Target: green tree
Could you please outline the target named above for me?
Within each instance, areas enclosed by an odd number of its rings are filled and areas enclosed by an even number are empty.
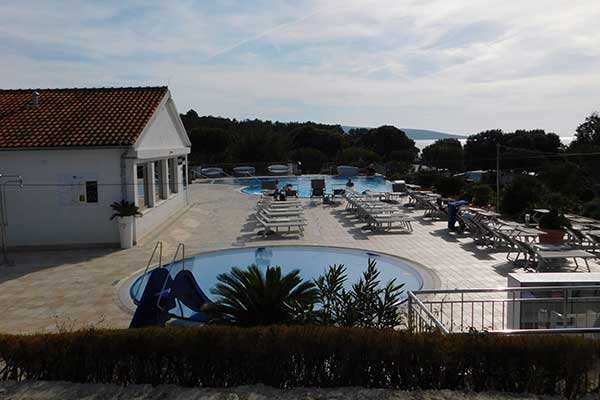
[[[574,200],[590,201],[593,196],[593,180],[588,171],[583,167],[576,163],[569,161],[566,162],[562,161],[560,162],[550,163],[546,164],[540,172],[539,177],[549,190],[553,192],[559,193]]]
[[[425,164],[432,167],[440,169],[446,169],[457,172],[464,170],[464,159],[463,148],[459,140],[455,139],[440,139],[422,150],[422,159]]]
[[[600,116],[596,111],[586,118],[586,120],[582,124],[577,127],[576,132],[575,144],[582,144],[595,145],[600,146]]]
[[[253,132],[251,131],[240,134],[230,148],[231,158],[233,162],[262,162],[287,161],[288,155],[287,151],[288,145],[286,137],[272,132]]]
[[[189,136],[193,151],[190,157],[194,162],[203,163],[223,163],[227,161],[229,147],[236,141],[236,136],[234,132],[220,128],[202,127],[195,127],[189,132]]]
[[[584,122],[577,127],[575,139],[568,148],[569,160],[579,165],[594,182],[600,182],[600,157],[600,116],[595,112],[588,116]]]
[[[398,161],[413,162],[419,150],[415,147],[415,142],[411,139],[407,137],[405,133],[399,129],[393,126],[384,125],[378,128],[369,130],[365,133],[356,134],[355,145],[369,149],[375,152],[385,160],[393,160]]]
[[[344,149],[338,154],[337,161],[339,164],[343,164],[352,165],[360,167],[364,167],[371,163],[376,163],[381,161],[381,158],[378,154],[371,150],[360,147],[350,147]]]
[[[317,291],[312,282],[302,281],[298,269],[283,275],[280,267],[267,267],[264,273],[255,264],[244,270],[234,267],[229,274],[219,274],[217,278],[219,282],[210,292],[219,296],[219,300],[207,309],[211,323],[245,326],[258,326],[278,324],[303,322],[306,315],[311,313],[317,297]]]
[[[327,161],[328,157],[324,153],[317,149],[313,148],[298,148],[300,149],[293,150],[290,154],[291,160],[301,162],[302,168],[302,173],[319,173],[322,167]]]
[[[526,175],[519,175],[514,178],[512,182],[505,187],[501,202],[501,208],[502,212],[512,215],[516,215],[532,209],[541,204],[547,192],[547,190],[541,181],[537,178]]]
[[[306,148],[310,148],[318,150],[329,158],[333,157],[341,150],[343,142],[343,134],[339,133],[336,129],[324,129],[311,124],[307,124],[290,131],[291,141],[291,145],[293,149]]]
[[[487,130],[474,135],[469,136],[464,147],[464,154],[465,168],[468,170],[487,170],[496,168],[496,147],[498,143],[501,143],[501,139],[503,134],[502,130],[497,129],[495,130]]]

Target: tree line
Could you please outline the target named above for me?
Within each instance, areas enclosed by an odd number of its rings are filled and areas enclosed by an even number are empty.
[[[303,172],[312,173],[319,172],[326,163],[348,164],[364,167],[372,163],[384,164],[390,169],[407,172],[419,153],[414,143],[405,133],[396,127],[387,125],[372,129],[352,129],[346,134],[340,125],[330,125],[311,122],[292,122],[286,123],[257,120],[239,120],[209,116],[199,116],[193,109],[180,116],[192,143],[190,158],[193,163],[205,165],[210,164],[268,163],[279,162],[301,162]]]
[[[358,128],[345,132],[341,126],[307,122],[292,122],[286,123],[257,120],[240,120],[209,116],[199,116],[193,109],[180,116],[192,141],[191,162],[200,165],[231,165],[250,164],[257,166],[257,173],[268,164],[278,162],[299,162],[303,173],[318,173],[328,164],[344,164],[365,167],[372,163],[377,164],[388,179],[404,179],[427,187],[438,186],[448,195],[454,195],[467,191],[489,193],[482,198],[487,199],[494,188],[497,151],[500,156],[500,169],[503,175],[518,176],[514,192],[531,194],[528,200],[519,199],[512,202],[512,210],[517,213],[534,204],[542,204],[545,200],[561,197],[559,203],[569,207],[573,204],[591,202],[595,211],[589,214],[600,217],[600,200],[594,200],[600,179],[600,117],[598,113],[591,114],[576,128],[575,139],[567,146],[562,144],[558,135],[539,129],[507,132],[497,129],[484,131],[468,136],[464,145],[458,139],[441,139],[423,149],[420,155],[414,141],[398,128],[388,125],[370,129]],[[475,170],[491,171],[487,176],[489,187],[472,189],[453,177],[458,173]],[[412,168],[415,163],[426,169],[417,171]]]

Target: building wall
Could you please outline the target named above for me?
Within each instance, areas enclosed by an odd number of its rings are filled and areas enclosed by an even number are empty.
[[[179,165],[177,169],[177,193],[169,192],[167,199],[162,199],[158,201],[151,206],[141,210],[143,217],[135,219],[135,240],[138,241],[151,232],[156,227],[166,222],[168,218],[178,212],[188,204],[187,197],[187,189],[183,184],[182,169],[185,165]],[[141,160],[136,160],[135,165],[145,162]],[[157,188],[152,189],[147,187],[148,191],[157,190]]]
[[[134,146],[126,148],[98,149],[77,148],[62,150],[32,150],[0,151],[0,174],[20,174],[25,186],[21,189],[13,186],[7,187],[8,246],[66,246],[96,244],[119,244],[118,222],[109,220],[113,212],[110,207],[111,203],[125,199],[138,204],[136,170],[137,165],[149,166],[155,162],[163,163],[165,167],[159,183],[165,195],[160,199],[150,201],[142,211],[143,216],[135,219],[134,238],[137,242],[188,204],[187,191],[183,181],[183,170],[187,166],[177,164],[177,160],[184,160],[189,152],[189,141],[171,99],[167,98],[163,101]],[[89,203],[86,198],[86,182],[98,182],[98,203]],[[168,183],[167,168],[168,160],[176,164],[175,183],[175,191]],[[158,189],[151,178],[145,187],[153,193]]]
[[[121,157],[124,149],[111,149],[89,150],[72,149],[70,150],[0,151],[0,174],[18,174],[22,176],[24,187],[7,186],[6,191],[8,222],[8,246],[42,246],[82,244],[115,244],[120,241],[116,222],[109,219],[112,214],[109,204],[122,199],[121,182]],[[85,181],[98,181],[98,203],[89,203],[81,201],[80,194],[85,195]]]
[[[157,161],[163,162],[163,173],[167,167],[167,160],[173,160],[176,164],[178,159],[183,159],[190,151],[185,132],[182,127],[181,122],[176,120],[179,116],[172,104],[172,100],[168,100],[162,103],[135,145],[131,156],[128,160],[126,171],[127,176],[135,176],[137,165],[145,165],[153,171],[151,164]],[[175,178],[176,184],[176,191],[169,190],[165,173],[163,177],[163,193],[167,193],[167,198],[153,201],[153,193],[160,189],[155,186],[153,181],[146,182],[146,189],[149,193],[149,206],[141,211],[145,216],[136,219],[135,226],[135,240],[140,240],[158,226],[166,222],[171,216],[179,211],[188,204],[187,191],[183,183],[183,170],[185,164],[178,165]],[[136,205],[140,206],[137,194],[139,189],[135,185],[127,196],[131,201],[135,197]],[[178,126],[184,131],[178,132]],[[149,175],[154,173],[148,170]]]

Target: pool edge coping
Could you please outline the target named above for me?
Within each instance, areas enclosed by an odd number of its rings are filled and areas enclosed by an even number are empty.
[[[395,255],[382,251],[331,245],[312,245],[268,244],[270,245],[255,246],[229,247],[211,250],[206,251],[189,255],[186,259],[192,258],[198,256],[228,250],[255,249],[263,247],[317,247],[369,252],[378,254],[402,260],[415,270],[422,277],[423,285],[419,290],[428,289],[437,289],[441,288],[441,280],[434,270],[420,263],[402,256]],[[148,267],[141,268],[128,275],[120,281],[117,287],[118,307],[132,316],[137,308],[130,294],[131,287],[135,281],[146,269],[150,270],[156,268],[159,264],[153,264]],[[401,305],[406,304],[404,300]]]

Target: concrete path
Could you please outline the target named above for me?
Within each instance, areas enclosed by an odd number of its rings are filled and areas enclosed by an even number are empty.
[[[513,265],[507,264],[503,254],[476,247],[468,236],[456,237],[448,233],[444,222],[432,222],[421,218],[422,211],[415,211],[414,233],[371,234],[360,229],[363,225],[351,218],[342,205],[326,206],[315,200],[304,200],[308,222],[304,237],[289,236],[277,236],[264,239],[256,234],[258,226],[251,216],[258,198],[238,192],[240,188],[232,185],[194,184],[190,186],[191,206],[133,248],[126,250],[87,250],[20,252],[12,254],[17,263],[17,267],[0,267],[0,332],[25,333],[79,328],[92,325],[102,327],[127,327],[132,315],[119,301],[119,287],[130,277],[145,266],[157,240],[164,242],[165,259],[170,259],[178,243],[185,243],[188,256],[210,250],[269,244],[292,244],[329,245],[378,251],[407,258],[425,266],[435,272],[438,287],[446,288],[465,287],[496,287],[506,285],[506,275],[514,270]],[[594,271],[600,271],[598,264],[592,263]]]

